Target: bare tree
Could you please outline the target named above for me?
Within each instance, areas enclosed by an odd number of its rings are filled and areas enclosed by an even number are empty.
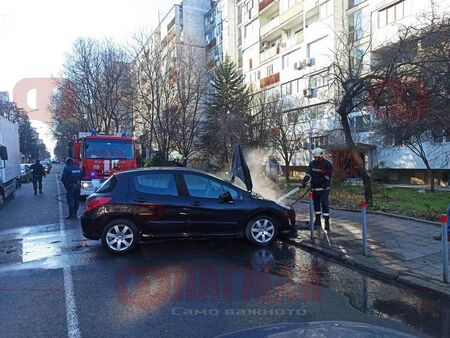
[[[357,109],[362,110],[367,109],[368,98],[372,87],[371,86],[374,80],[387,78],[391,67],[371,67],[370,62],[370,56],[372,45],[369,37],[367,43],[361,45],[361,41],[355,37],[355,32],[349,32],[344,30],[335,34],[337,45],[333,53],[333,58],[332,63],[329,69],[329,80],[332,88],[331,92],[333,96],[330,98],[336,108],[336,112],[339,118],[346,145],[353,159],[357,165],[359,173],[364,185],[364,193],[366,201],[372,204],[372,187],[370,178],[366,169],[364,161],[359,154],[349,122],[349,115]]]
[[[131,116],[130,105],[132,92],[129,60],[123,49],[109,41],[100,41],[91,39],[79,38],[74,44],[71,52],[67,55],[61,79],[57,80],[57,91],[50,105],[50,110],[53,118],[54,132],[56,137],[70,139],[71,135],[67,135],[67,131],[83,131],[90,130],[95,128],[106,133],[131,129]]]
[[[378,81],[373,85],[371,105],[375,112],[377,119],[376,131],[379,135],[395,140],[393,147],[406,147],[422,160],[427,170],[432,192],[434,191],[434,178],[431,161],[443,167],[447,166],[450,159],[448,147],[443,143],[450,133],[450,16],[438,10],[433,3],[429,12],[422,15],[416,25],[401,28],[397,42],[381,49],[377,54],[378,64],[391,69],[391,77],[382,81]],[[385,64],[387,59],[391,64]]]
[[[173,138],[175,148],[183,157],[187,159],[200,148],[201,144],[202,128],[202,121],[205,107],[204,103],[207,87],[207,80],[202,55],[204,51],[190,45],[184,45],[179,48],[176,64],[175,96],[174,101],[177,107],[176,119]]]
[[[176,116],[177,108],[174,103],[174,89],[177,77],[176,73],[175,64],[176,58],[168,52],[167,48],[161,45],[161,41],[152,41],[145,34],[141,33],[134,36],[134,40],[130,47],[130,52],[133,58],[133,82],[135,98],[134,109],[138,119],[136,127],[141,130],[148,129],[144,135],[147,140],[147,144],[153,149],[155,147],[162,152],[165,159],[167,160],[170,152],[173,148],[173,137],[174,131],[173,127],[176,121]]]
[[[290,167],[293,156],[301,150],[304,143],[308,138],[305,127],[307,126],[305,118],[307,115],[303,113],[300,108],[302,105],[299,99],[294,99],[295,102],[288,101],[287,98],[282,98],[278,95],[269,95],[265,104],[265,114],[268,119],[270,127],[269,137],[270,147],[276,151],[280,155],[283,160],[285,168],[284,175],[288,183],[290,176]]]

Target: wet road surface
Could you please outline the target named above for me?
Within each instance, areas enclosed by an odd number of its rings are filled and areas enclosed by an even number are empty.
[[[86,240],[82,237],[78,221],[66,221],[61,219],[67,208],[63,204],[61,212],[55,197],[58,193],[57,180],[58,167],[44,181],[44,195],[34,197],[31,185],[26,183],[18,191],[15,199],[7,204],[0,214],[0,337],[103,337],[209,337],[224,333],[273,323],[336,320],[354,321],[373,324],[413,333],[419,336],[449,337],[449,304],[416,291],[394,286],[282,242],[268,248],[254,247],[241,240],[191,241],[168,241],[145,244],[127,256],[115,256],[104,251],[98,242]]]

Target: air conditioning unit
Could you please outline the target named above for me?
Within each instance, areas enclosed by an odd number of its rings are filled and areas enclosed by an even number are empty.
[[[303,62],[301,61],[294,63],[294,69],[297,70],[301,70],[303,67]]]
[[[269,42],[266,41],[262,43],[262,49],[266,49],[269,48]]]
[[[315,59],[313,58],[308,58],[303,61],[304,65],[309,67],[310,66],[314,65],[315,63]]]
[[[308,97],[308,98],[312,97],[312,89],[310,88],[305,88],[307,89],[303,89],[303,96]]]

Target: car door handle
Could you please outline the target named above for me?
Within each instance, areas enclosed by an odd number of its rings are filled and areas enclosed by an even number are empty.
[[[201,204],[201,202],[197,201],[195,201],[191,203],[193,206],[200,206]]]

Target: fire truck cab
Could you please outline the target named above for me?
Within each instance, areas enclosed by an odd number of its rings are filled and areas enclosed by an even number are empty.
[[[116,172],[136,168],[136,162],[133,138],[126,136],[114,135],[106,135],[91,133],[79,133],[78,138],[74,137],[72,141],[69,145],[69,154],[71,154],[74,161],[82,168],[84,175],[81,184],[81,200],[85,200],[87,196],[95,192],[100,185],[109,177]]]

